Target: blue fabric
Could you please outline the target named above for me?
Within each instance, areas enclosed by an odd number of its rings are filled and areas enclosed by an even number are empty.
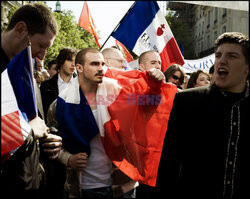
[[[156,13],[159,11],[159,7],[156,1],[137,1],[134,6],[129,12],[120,25],[111,35],[112,36],[122,43],[128,48],[131,50],[133,49],[139,37],[146,29],[152,22],[155,17]]]
[[[22,113],[24,119],[28,122],[29,119],[31,119],[37,115],[36,103],[35,98],[34,91],[33,82],[31,74],[31,68],[29,60],[32,57],[29,57],[28,51],[28,47],[14,57],[8,65],[7,68],[8,75],[13,88],[18,105],[18,107]]]
[[[76,104],[66,103],[63,98],[57,97],[56,115],[58,123],[58,130],[62,133],[63,143],[65,147],[69,152],[73,154],[81,152],[86,152],[89,156],[90,152],[90,148],[89,141],[99,133],[99,129],[97,125],[91,109],[87,102],[87,101],[79,86],[80,98],[80,104]]]

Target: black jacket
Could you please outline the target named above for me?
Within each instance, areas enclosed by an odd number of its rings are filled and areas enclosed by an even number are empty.
[[[41,83],[40,89],[41,93],[43,106],[45,119],[47,122],[47,115],[48,109],[50,105],[57,97],[59,93],[58,86],[58,78],[59,72],[52,77],[52,78]]]
[[[211,199],[224,198],[250,198],[249,185],[249,167],[250,147],[249,141],[250,129],[250,125],[249,121],[250,115],[250,96],[245,97],[245,93],[241,94],[223,93],[214,85],[206,88],[203,87],[192,89],[177,93],[174,102],[165,139],[161,160],[158,173],[157,186],[158,193],[167,198],[207,198]]]

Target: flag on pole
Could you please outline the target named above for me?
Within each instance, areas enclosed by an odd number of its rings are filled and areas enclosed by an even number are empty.
[[[96,100],[89,100],[87,104],[79,86],[78,80],[75,79],[68,89],[61,93],[57,100],[57,108],[58,126],[63,136],[71,135],[69,139],[64,139],[68,148],[74,149],[75,153],[80,152],[89,147],[87,143],[91,138],[96,135],[96,129],[100,134],[106,153],[115,165],[124,173],[132,179],[151,186],[155,186],[157,175],[164,139],[173,102],[177,89],[175,85],[162,82],[158,82],[149,77],[147,73],[136,70],[127,71],[110,68],[106,72],[102,83],[98,85],[96,96]],[[98,121],[96,121],[88,104],[96,103],[97,107],[97,115]],[[89,110],[88,111],[86,116],[79,109],[81,104],[87,107],[81,109]],[[88,130],[87,126],[91,126],[92,130]],[[79,149],[75,148],[76,144],[79,144]],[[82,146],[79,142],[83,142]]]
[[[93,21],[92,17],[89,11],[88,4],[87,6],[87,1],[85,1],[81,14],[79,20],[78,25],[89,32],[89,33],[93,34],[96,42],[99,48],[100,48],[100,47],[99,40],[98,42],[99,37],[97,33],[96,28]]]
[[[33,118],[37,115],[37,111],[35,99],[33,81],[34,81],[33,74],[33,66],[31,56],[31,47],[29,46],[13,58],[1,75],[2,80],[1,89],[1,125],[1,154],[2,164],[22,145],[27,137],[31,131],[31,128],[28,123],[29,119]]]
[[[133,57],[122,43],[117,40],[116,39],[116,44],[122,52],[124,57],[127,62],[128,63],[134,60]]]
[[[182,65],[184,64],[184,59],[181,53],[177,43],[168,24],[166,20],[162,14],[156,1],[136,1],[134,6],[121,22],[118,27],[111,35],[122,43],[136,54],[139,55],[144,52],[149,50],[153,50],[157,51],[160,55],[162,60],[162,66],[161,70],[164,71],[171,65],[175,63]]]

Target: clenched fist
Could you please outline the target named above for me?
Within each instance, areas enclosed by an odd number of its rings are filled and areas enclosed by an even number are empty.
[[[165,77],[162,71],[158,69],[153,68],[149,70],[148,71],[149,76],[158,81],[166,80],[165,79]]]

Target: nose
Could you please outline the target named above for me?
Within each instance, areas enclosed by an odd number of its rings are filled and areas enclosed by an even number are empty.
[[[225,64],[227,61],[226,57],[223,53],[218,59],[217,57],[217,62],[220,64]]]
[[[161,64],[157,63],[155,68],[161,70]]]
[[[40,51],[37,56],[40,60],[43,60],[44,59],[46,54],[46,50],[42,50],[44,51]]]

